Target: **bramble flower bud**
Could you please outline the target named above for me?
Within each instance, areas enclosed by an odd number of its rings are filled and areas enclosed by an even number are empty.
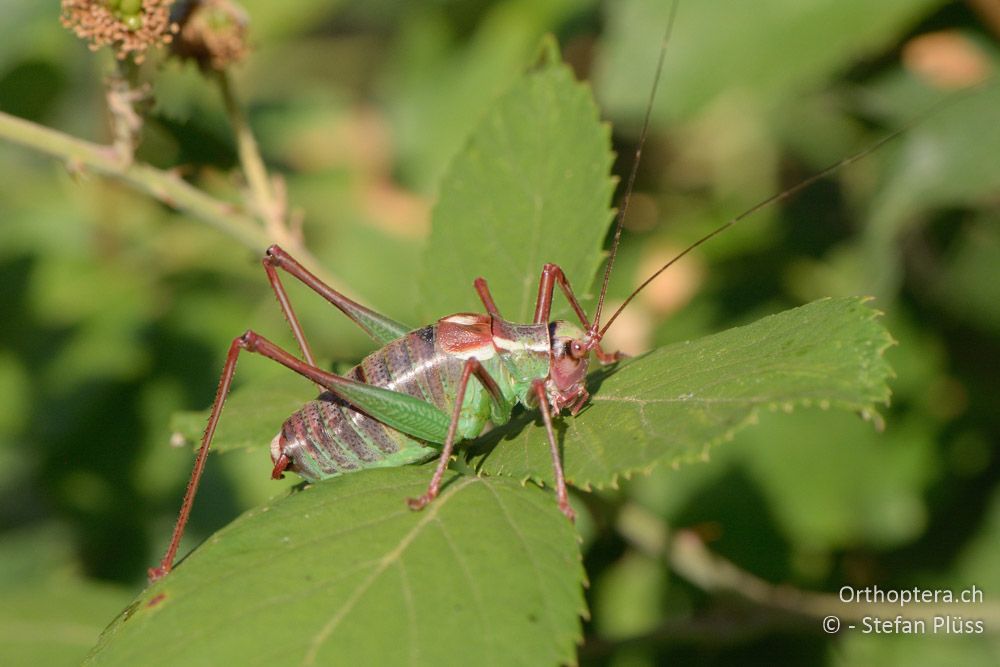
[[[178,38],[174,44],[174,51],[183,58],[190,58],[198,62],[200,68],[221,71],[244,58],[248,54],[247,37],[249,18],[244,9],[230,0],[195,0],[188,4],[179,21],[181,26]]]
[[[170,44],[179,28],[170,18],[170,10],[175,0],[61,0],[61,21],[65,27],[74,31],[77,36],[90,42],[88,47],[95,51],[104,46],[110,46],[118,59],[123,60],[130,57],[137,63],[141,63],[150,47]]]

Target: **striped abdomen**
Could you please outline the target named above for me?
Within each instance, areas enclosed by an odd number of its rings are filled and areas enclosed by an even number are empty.
[[[292,460],[288,469],[311,481],[366,468],[396,466],[428,459],[440,451],[429,443],[408,436],[355,409],[347,402],[329,393],[324,393],[288,418],[271,446],[273,460],[282,452]],[[346,377],[420,398],[450,415],[453,409],[464,358],[447,352],[438,341],[439,323],[409,333],[371,354],[349,372]],[[464,403],[460,437],[473,437],[479,434],[490,415],[489,397],[477,382],[470,382]],[[492,344],[483,350],[482,356],[492,356]]]

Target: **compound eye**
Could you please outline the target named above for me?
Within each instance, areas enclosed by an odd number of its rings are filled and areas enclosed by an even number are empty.
[[[573,339],[567,347],[567,351],[570,356],[575,359],[579,359],[585,356],[586,351],[582,343]]]

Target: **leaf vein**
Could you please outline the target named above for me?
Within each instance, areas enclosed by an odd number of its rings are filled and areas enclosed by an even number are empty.
[[[392,564],[400,557],[428,523],[434,520],[446,504],[458,491],[475,482],[475,478],[457,481],[426,510],[420,520],[403,538],[397,546],[384,556],[370,575],[358,586],[345,603],[324,625],[312,640],[309,650],[303,660],[303,665],[311,665],[315,663],[319,650],[325,642],[378,578]]]

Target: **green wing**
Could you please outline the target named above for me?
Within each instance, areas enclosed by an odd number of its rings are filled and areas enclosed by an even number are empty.
[[[331,378],[327,389],[350,403],[355,407],[381,422],[408,435],[430,442],[442,444],[446,438],[450,422],[450,417],[432,404],[410,395],[336,376],[335,380]]]

